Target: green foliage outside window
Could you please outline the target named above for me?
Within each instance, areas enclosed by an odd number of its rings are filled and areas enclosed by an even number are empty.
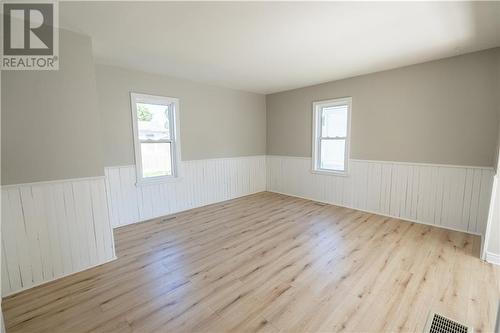
[[[148,109],[147,107],[142,104],[137,104],[137,108],[138,118],[139,121],[151,121],[152,119],[152,114]]]

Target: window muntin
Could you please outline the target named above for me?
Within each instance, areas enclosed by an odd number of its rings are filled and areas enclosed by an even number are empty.
[[[346,174],[348,169],[349,149],[349,131],[351,104],[351,98],[343,98],[333,100],[317,102],[313,103],[314,122],[313,137],[313,171],[341,174]]]
[[[133,116],[134,137],[136,160],[137,179],[138,183],[153,181],[159,181],[177,177],[177,166],[179,149],[178,144],[176,117],[176,113],[178,109],[178,100],[174,98],[131,93],[131,97]]]

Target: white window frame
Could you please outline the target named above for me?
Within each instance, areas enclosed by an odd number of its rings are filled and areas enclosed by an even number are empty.
[[[348,176],[349,168],[350,146],[350,131],[351,123],[352,101],[352,97],[344,97],[333,99],[313,102],[312,110],[313,108],[312,153],[312,172],[314,173],[344,176]],[[322,109],[325,108],[340,105],[348,105],[347,118],[347,124],[346,137],[320,137],[321,131],[321,119]],[[320,144],[321,140],[326,140],[334,140],[345,139],[344,171],[333,170],[321,168],[320,158],[321,158]]]
[[[134,140],[135,160],[137,185],[149,184],[153,183],[174,181],[180,178],[180,161],[181,155],[179,129],[180,128],[179,119],[179,99],[177,98],[137,93],[130,92],[131,103],[132,119]],[[143,177],[142,164],[141,143],[139,139],[137,108],[137,103],[142,103],[166,105],[171,105],[172,107],[169,113],[169,119],[171,138],[170,140],[163,140],[161,141],[171,143],[172,175],[159,176],[153,177]]]

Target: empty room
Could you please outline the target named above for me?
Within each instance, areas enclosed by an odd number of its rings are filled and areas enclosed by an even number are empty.
[[[41,1],[2,1],[1,120],[1,331],[9,333],[154,332],[268,332],[273,333],[351,332],[500,333],[500,47],[500,2],[267,2]]]

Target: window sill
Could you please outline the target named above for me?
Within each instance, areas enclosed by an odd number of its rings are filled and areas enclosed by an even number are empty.
[[[349,174],[346,170],[346,172],[337,171],[321,170],[313,170],[315,169],[311,170],[311,173],[315,174],[333,176],[348,177],[349,175]]]
[[[181,181],[181,177],[177,176],[175,177],[160,177],[148,179],[144,179],[137,181],[135,185],[138,187],[153,185],[155,185],[167,183],[173,183]]]

